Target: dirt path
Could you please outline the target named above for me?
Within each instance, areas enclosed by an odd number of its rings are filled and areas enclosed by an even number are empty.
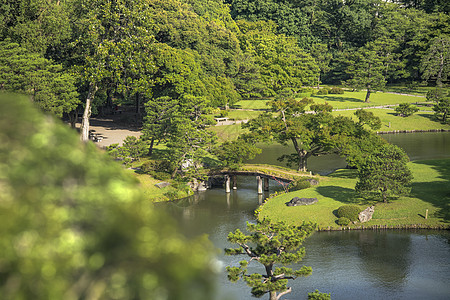
[[[128,136],[133,136],[138,137],[142,134],[140,126],[136,125],[134,120],[136,119],[134,114],[125,112],[123,114],[111,115],[104,117],[96,117],[90,119],[90,129],[91,133],[98,137],[98,141],[95,142],[98,147],[103,148],[116,143],[122,145],[124,139]],[[80,128],[80,123],[77,123],[75,127]]]

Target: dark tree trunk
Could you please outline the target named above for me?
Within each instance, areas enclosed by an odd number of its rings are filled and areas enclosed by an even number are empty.
[[[152,137],[151,140],[148,153],[149,156],[152,156],[154,143],[154,137]]]
[[[367,88],[367,93],[365,98],[365,102],[367,103],[371,102],[369,100],[371,92],[370,88]]]
[[[140,103],[140,95],[141,94],[137,93],[136,92],[135,99],[136,111],[135,109],[136,114],[140,115],[141,114]]]

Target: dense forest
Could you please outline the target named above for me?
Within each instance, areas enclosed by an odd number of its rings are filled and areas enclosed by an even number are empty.
[[[154,145],[163,142],[177,159],[175,165],[214,142],[214,135],[204,129],[212,124],[211,111],[219,108],[226,109],[241,99],[277,97],[288,91],[293,94],[318,87],[323,83],[367,90],[367,101],[371,91],[381,90],[388,84],[443,86],[448,84],[450,43],[450,5],[444,0],[385,1],[379,0],[284,0],[228,0],[144,0],[140,1],[120,0],[5,0],[0,5],[0,90],[26,93],[41,109],[70,120],[73,126],[81,114],[81,140],[89,139],[89,119],[91,114],[108,113],[119,105],[127,104],[135,107],[136,121],[143,124],[143,139],[148,142],[151,154]]]

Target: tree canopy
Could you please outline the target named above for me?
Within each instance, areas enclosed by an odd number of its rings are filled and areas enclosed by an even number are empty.
[[[93,297],[123,299],[151,299],[162,297],[173,299],[213,299],[211,284],[213,271],[211,267],[212,247],[205,238],[188,241],[178,233],[175,225],[163,214],[155,210],[142,195],[136,179],[123,171],[121,167],[91,144],[80,143],[75,133],[71,129],[52,118],[46,117],[30,106],[28,99],[1,93],[0,98],[0,176],[0,213],[2,220],[0,231],[0,279],[0,293],[4,299],[81,299]]]
[[[305,249],[300,247],[304,240],[314,231],[315,227],[313,224],[305,223],[300,226],[290,226],[282,222],[272,223],[269,219],[265,219],[255,224],[247,223],[247,230],[251,233],[247,236],[238,229],[234,233],[230,232],[227,239],[230,242],[238,245],[238,248],[229,248],[224,250],[227,255],[243,255],[249,257],[248,261],[242,260],[239,267],[227,267],[229,281],[235,282],[242,278],[252,289],[251,292],[253,296],[260,297],[266,294],[270,294],[270,300],[278,300],[284,295],[291,292],[291,288],[287,286],[289,280],[293,280],[300,276],[304,277],[310,275],[312,271],[311,267],[302,266],[298,271],[284,266],[290,264],[299,263],[305,255]],[[260,263],[264,268],[264,272],[248,274],[248,265],[253,261]],[[284,265],[279,268],[278,265]]]

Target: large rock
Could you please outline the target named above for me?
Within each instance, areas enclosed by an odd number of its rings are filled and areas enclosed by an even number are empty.
[[[156,184],[155,185],[155,186],[161,189],[162,188],[164,188],[170,185],[170,183],[168,182],[161,182]]]
[[[318,202],[318,198],[303,198],[295,197],[290,200],[292,201],[287,202],[286,205],[289,206],[293,206],[310,205]]]
[[[360,222],[366,222],[370,220],[371,220],[372,217],[374,212],[374,206],[371,206],[367,208],[366,209],[359,213],[358,217]]]
[[[188,184],[192,190],[192,191],[196,192],[201,191],[206,191],[207,189],[207,183],[204,181],[199,181],[196,179],[192,179],[194,180],[188,183]]]

